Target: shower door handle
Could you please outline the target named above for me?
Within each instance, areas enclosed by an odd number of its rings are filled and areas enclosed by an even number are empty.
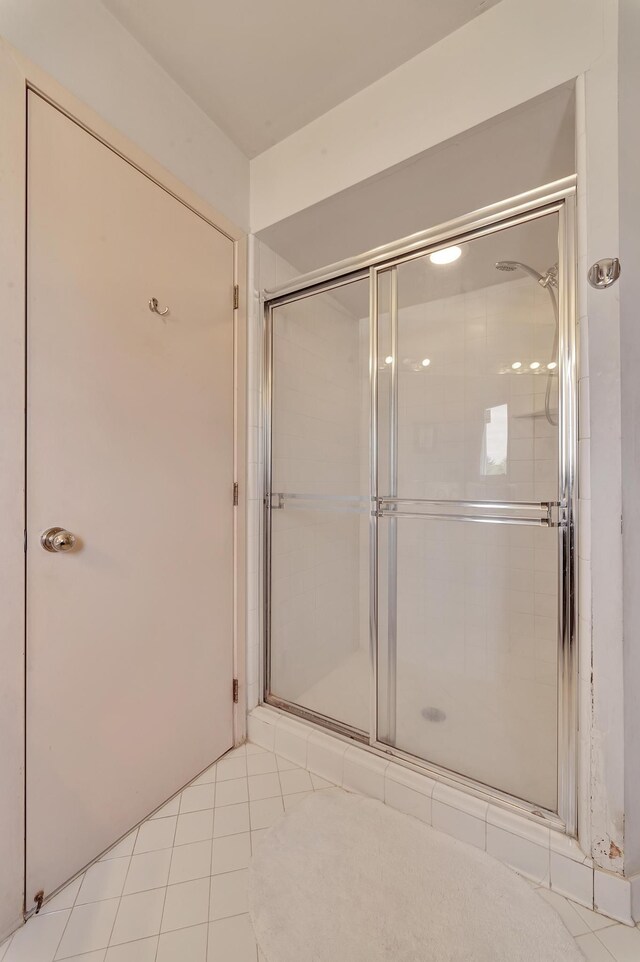
[[[378,500],[377,516],[391,518],[445,520],[465,522],[523,525],[543,527],[562,527],[566,525],[566,511],[560,502],[491,502],[456,500],[406,499],[383,497]],[[519,511],[540,512],[538,517],[532,515],[463,513],[444,510],[433,510],[435,507],[464,509],[469,510],[476,509],[511,512]],[[560,509],[558,516],[554,518],[554,509]],[[419,510],[424,507],[432,510]]]

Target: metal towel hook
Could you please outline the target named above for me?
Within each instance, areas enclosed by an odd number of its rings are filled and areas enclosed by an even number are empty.
[[[160,316],[163,316],[169,313],[169,307],[165,308],[165,310],[161,311],[158,308],[158,299],[154,297],[149,300],[149,309]]]

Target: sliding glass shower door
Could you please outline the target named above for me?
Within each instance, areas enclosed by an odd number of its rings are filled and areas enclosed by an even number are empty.
[[[268,631],[267,690],[272,703],[329,720],[354,731],[368,732],[370,703],[368,595],[369,507],[368,389],[369,381],[369,279],[298,297],[272,309],[269,327],[271,397],[268,526]]]
[[[573,834],[576,826],[576,699],[574,513],[576,442],[576,384],[574,330],[573,183],[521,199],[382,249],[321,275],[312,275],[269,299],[267,310],[265,561],[265,700],[407,762],[526,811],[541,813]]]
[[[557,811],[559,544],[559,442],[558,213],[395,264],[378,273],[378,569],[378,739],[383,743],[551,811]]]

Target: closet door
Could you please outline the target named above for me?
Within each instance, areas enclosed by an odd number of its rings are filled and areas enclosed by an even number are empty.
[[[232,745],[233,453],[233,242],[40,97],[30,92],[28,112],[27,501],[27,589],[26,908],[38,890],[52,892]]]

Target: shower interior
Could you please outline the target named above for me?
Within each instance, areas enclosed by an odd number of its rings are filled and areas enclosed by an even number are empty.
[[[571,509],[567,478],[571,384],[566,385],[571,339],[559,281],[566,252],[567,221],[564,200],[557,208],[456,243],[462,253],[454,263],[434,264],[428,250],[377,268],[373,276],[362,270],[330,286],[275,300],[269,306],[271,344],[266,573],[267,654],[265,700],[436,770],[443,770],[568,822],[566,799],[559,798],[559,768],[566,764],[567,673],[575,669],[561,660],[566,649],[567,561],[571,524],[563,526],[556,505],[563,501],[565,522]]]

